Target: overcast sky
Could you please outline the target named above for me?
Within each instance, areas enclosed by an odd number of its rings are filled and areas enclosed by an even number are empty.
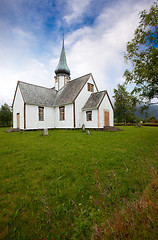
[[[145,9],[149,10],[154,1],[152,0],[0,0],[0,105],[6,103],[11,106],[18,79],[19,80],[47,87],[54,87],[54,71],[58,63],[61,50],[63,32],[65,36],[65,45],[67,60],[71,73],[71,80],[91,72],[98,86],[99,90],[107,89],[112,98],[114,88],[117,88],[117,83],[123,83],[123,74],[127,66],[124,61],[124,53],[126,49],[126,43],[132,39],[134,32],[139,22],[139,12]]]

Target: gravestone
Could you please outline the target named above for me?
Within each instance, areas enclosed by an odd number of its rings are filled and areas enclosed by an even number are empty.
[[[90,131],[88,129],[87,134],[90,135]]]
[[[48,129],[46,127],[43,131],[43,136],[48,136]]]
[[[82,124],[82,131],[85,131],[85,126],[86,125]]]

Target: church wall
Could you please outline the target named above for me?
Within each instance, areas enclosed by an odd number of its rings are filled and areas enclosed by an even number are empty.
[[[24,103],[21,92],[19,86],[18,87],[16,93],[16,94],[13,106],[13,128],[17,128],[17,113],[21,114],[20,115],[20,119],[19,117],[20,123],[20,129],[24,129]]]
[[[109,112],[109,124],[110,126],[114,126],[114,122],[113,121],[114,117],[114,113],[111,105],[107,96],[106,94],[99,108],[99,126],[100,128],[104,127],[104,110],[110,111]]]
[[[50,128],[54,128],[54,109],[50,107],[44,107],[44,121],[39,121],[39,113],[38,106],[32,105],[26,105],[26,129],[39,129]]]
[[[87,128],[98,128],[98,116],[97,109],[93,109],[95,110],[89,110],[92,111],[92,121],[87,121],[86,111],[83,111],[83,121],[86,129]]]
[[[67,104],[69,105],[65,105],[65,120],[61,121],[59,119],[59,107],[55,107],[54,111],[55,111],[54,127],[57,128],[74,128],[74,119],[73,108],[73,104]]]
[[[94,83],[91,76],[89,79],[76,99],[75,101],[76,119],[75,118],[76,122],[76,128],[81,128],[83,123],[84,123],[84,118],[83,120],[84,114],[83,112],[82,109],[84,106],[86,102],[90,96],[92,92],[89,92],[88,89],[87,85],[88,83],[95,84]],[[97,90],[95,86],[94,84],[94,86],[94,92],[97,92]]]

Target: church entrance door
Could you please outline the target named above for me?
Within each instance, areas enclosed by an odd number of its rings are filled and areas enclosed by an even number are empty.
[[[109,126],[109,111],[104,110],[104,126]]]

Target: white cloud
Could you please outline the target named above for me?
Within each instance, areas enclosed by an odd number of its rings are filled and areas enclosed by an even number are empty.
[[[29,59],[25,61],[25,66],[24,66],[19,63],[19,69],[14,69],[14,66],[10,66],[9,72],[8,70],[7,72],[7,67],[0,69],[1,75],[1,83],[0,81],[1,86],[3,86],[0,90],[0,104],[4,104],[5,102],[11,105],[15,90],[16,86],[18,80],[38,85],[48,87],[53,87],[54,85],[54,81],[53,76],[51,79],[51,74],[48,68],[48,66],[36,59]]]
[[[16,41],[20,40],[19,39],[26,43],[31,42],[31,43],[35,41],[35,37],[34,34],[30,31],[24,31],[23,29],[16,27],[14,29],[13,27],[12,33],[13,31],[13,35]]]
[[[87,9],[87,8],[89,5],[91,1],[92,0],[79,0],[81,1],[75,0],[67,0],[68,7],[67,8],[69,9],[70,13],[68,15],[64,16],[64,18],[68,24],[74,24],[76,22],[80,22],[83,15]]]
[[[65,41],[65,45],[69,45],[67,46],[70,47],[74,44],[79,41],[84,37],[84,38],[88,37],[89,38],[91,34],[92,39],[93,37],[93,29],[90,27],[85,26],[83,27],[78,29],[73,32],[69,35],[67,35]]]
[[[124,57],[123,57],[126,47],[127,41],[131,40],[133,36],[135,30],[138,25],[139,21],[138,13],[142,10],[149,7],[151,4],[140,2],[141,3],[130,4],[125,1],[120,1],[115,6],[111,6],[111,8],[107,8],[103,9],[102,13],[96,20],[92,27],[84,27],[75,31],[66,38],[66,42],[68,45],[68,49],[70,49],[68,53],[68,62],[71,72],[73,78],[92,72],[100,90],[105,89],[109,90],[111,97],[113,94],[113,89],[116,88],[118,83],[122,83],[124,81],[123,77],[122,77],[126,67],[124,61]]]

